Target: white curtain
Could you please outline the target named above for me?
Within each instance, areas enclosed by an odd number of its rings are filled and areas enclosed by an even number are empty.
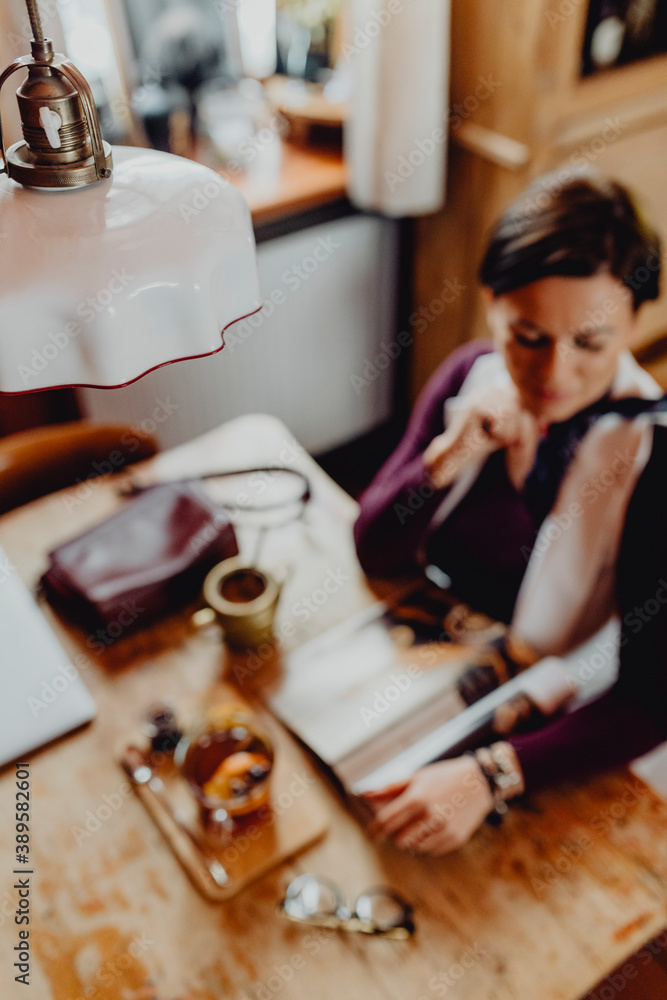
[[[4,70],[17,57],[30,54],[31,28],[24,0],[0,0],[0,72]],[[15,93],[26,74],[23,70],[10,77],[3,88],[0,103],[5,145],[7,147],[22,138],[17,104]],[[56,0],[40,0],[40,7],[45,35],[53,40],[56,51],[64,52],[64,40]]]
[[[348,63],[353,79],[352,109],[345,136],[345,153],[349,171],[348,194],[360,208],[399,217],[433,213],[444,203],[448,118],[450,0],[364,0],[349,0],[346,40],[340,57],[343,69]]]

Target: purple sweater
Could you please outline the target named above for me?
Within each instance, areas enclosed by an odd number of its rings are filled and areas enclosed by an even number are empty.
[[[452,579],[454,592],[474,607],[509,623],[527,562],[525,553],[531,551],[542,518],[524,492],[517,491],[507,476],[502,452],[491,455],[474,486],[444,523],[429,539],[427,527],[448,490],[434,491],[427,480],[422,454],[433,438],[444,431],[444,400],[458,393],[475,359],[492,348],[479,340],[456,350],[435,372],[419,398],[403,438],[361,498],[361,512],[354,529],[358,554],[365,571],[372,576],[390,576],[415,566],[417,551],[426,544],[429,561],[439,565]],[[655,431],[653,452],[628,508],[618,567],[618,601],[623,630],[619,678],[613,688],[596,701],[554,721],[538,731],[510,738],[521,763],[529,790],[566,777],[574,777],[623,764],[652,749],[667,736],[667,433],[661,426]],[[660,600],[663,579],[665,604]]]

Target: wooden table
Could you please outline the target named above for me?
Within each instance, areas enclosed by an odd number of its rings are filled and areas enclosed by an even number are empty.
[[[441,860],[425,860],[372,844],[321,779],[317,783],[328,800],[332,822],[326,839],[222,905],[208,904],[195,892],[137,799],[132,794],[86,839],[75,836],[89,815],[124,784],[112,752],[125,735],[135,732],[144,708],[158,697],[183,702],[203,694],[224,669],[225,652],[214,634],[190,632],[185,615],[118,641],[105,655],[92,655],[83,676],[100,709],[93,725],[32,757],[34,878],[31,940],[34,950],[30,990],[13,982],[12,949],[17,940],[13,911],[13,768],[0,777],[0,960],[3,1000],[29,996],[34,1000],[252,1000],[310,998],[321,1000],[429,1000],[446,996],[462,1000],[575,1000],[667,924],[667,805],[626,772],[615,773],[585,785],[560,787],[514,806],[502,829],[483,828],[467,847]],[[281,621],[288,621],[295,601],[317,589],[329,568],[342,569],[351,579],[292,638],[295,643],[329,626],[373,599],[356,564],[350,530],[357,506],[316,467],[281,424],[269,417],[242,417],[189,444],[157,457],[139,471],[144,478],[167,478],[224,467],[282,463],[308,472],[315,488],[307,529],[285,541],[296,569],[280,607]],[[398,942],[301,927],[279,919],[274,910],[289,879],[306,870],[328,874],[351,898],[373,884],[391,884],[414,903],[418,930],[412,941]],[[113,479],[96,480],[84,502],[69,510],[58,493],[0,518],[0,543],[30,586],[39,578],[49,548],[107,515],[120,504]],[[46,614],[68,650],[87,649],[81,633],[65,628],[47,608]]]

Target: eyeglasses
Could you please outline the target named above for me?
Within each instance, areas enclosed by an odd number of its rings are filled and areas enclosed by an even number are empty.
[[[347,906],[340,890],[335,884],[324,877],[311,874],[303,874],[295,879],[287,888],[285,898],[279,906],[279,912],[291,921],[317,926],[383,936],[395,939],[406,939],[414,933],[415,928],[412,918],[413,909],[399,894],[388,888],[379,887],[371,888],[359,896],[352,910]]]

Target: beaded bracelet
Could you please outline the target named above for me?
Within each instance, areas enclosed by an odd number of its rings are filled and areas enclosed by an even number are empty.
[[[492,825],[500,825],[508,808],[507,804],[501,796],[496,780],[497,771],[494,767],[493,761],[491,757],[486,758],[484,752],[488,748],[481,748],[476,751],[467,751],[466,755],[470,756],[475,760],[487,782],[494,804],[493,808],[486,818],[486,822]]]
[[[495,783],[500,795],[505,799],[523,793],[525,787],[522,772],[517,769],[512,751],[505,742],[497,742],[489,748],[491,759],[496,766]]]

